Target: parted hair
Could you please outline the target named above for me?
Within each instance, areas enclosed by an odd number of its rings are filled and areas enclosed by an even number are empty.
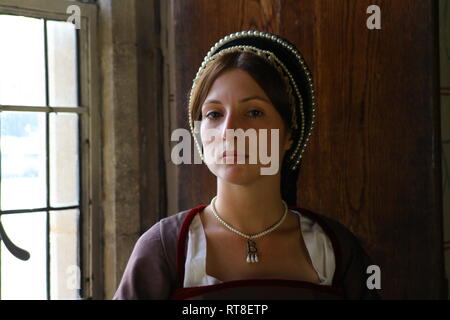
[[[202,121],[201,107],[205,100],[214,82],[220,75],[229,70],[236,69],[240,69],[248,73],[252,78],[263,90],[283,120],[287,132],[291,132],[291,125],[292,111],[286,85],[278,71],[269,63],[263,58],[255,54],[248,52],[231,52],[220,56],[210,62],[198,79],[196,85],[188,95],[188,102],[190,100],[191,104],[190,108],[193,121]],[[298,177],[299,169],[293,171],[288,168],[287,153],[286,151],[281,168],[281,194],[283,199],[291,206],[296,206],[296,186]],[[292,148],[296,145],[293,142]]]

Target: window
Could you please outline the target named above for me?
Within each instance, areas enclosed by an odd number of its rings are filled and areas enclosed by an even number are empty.
[[[95,69],[95,5],[58,0],[44,1],[0,1],[0,117],[0,299],[74,299],[95,297],[95,287],[92,281],[99,268],[98,243],[93,243],[98,235],[99,193],[98,146],[98,103],[96,98]],[[67,8],[74,5],[80,19],[74,23],[67,21],[72,12],[67,13]]]

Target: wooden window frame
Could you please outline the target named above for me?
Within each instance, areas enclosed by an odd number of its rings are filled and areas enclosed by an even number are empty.
[[[0,0],[0,13],[55,20],[66,21],[70,15],[66,9],[71,5],[77,5],[80,9],[80,28],[78,33],[79,41],[79,76],[80,106],[77,112],[80,116],[81,121],[80,134],[80,149],[81,153],[80,164],[81,170],[80,211],[80,251],[81,265],[80,294],[82,299],[103,299],[102,247],[101,220],[102,209],[101,204],[102,186],[101,181],[101,133],[99,67],[97,32],[97,13],[98,9],[96,4],[71,1],[53,0],[28,1],[24,0]],[[5,111],[12,111],[17,110],[24,111],[28,109],[38,111],[33,107],[1,107]],[[52,111],[65,111],[57,109]]]

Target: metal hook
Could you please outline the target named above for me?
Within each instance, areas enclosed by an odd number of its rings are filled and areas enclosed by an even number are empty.
[[[30,253],[18,247],[10,240],[5,231],[2,225],[1,220],[0,222],[0,241],[4,240],[3,241],[7,249],[17,258],[24,261],[28,260],[30,257]]]

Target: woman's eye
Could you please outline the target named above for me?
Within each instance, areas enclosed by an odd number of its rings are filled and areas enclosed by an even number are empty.
[[[218,118],[220,115],[220,113],[216,111],[213,111],[209,112],[206,116],[206,118],[213,120]]]
[[[263,112],[259,110],[255,109],[254,109],[250,111],[249,112],[250,116],[253,117],[259,117],[263,115]]]

